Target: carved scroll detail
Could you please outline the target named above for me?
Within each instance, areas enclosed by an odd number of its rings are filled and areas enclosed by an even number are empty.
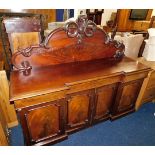
[[[69,38],[70,37],[77,37],[78,39],[78,43],[79,45],[82,41],[82,39],[84,36],[89,37],[93,36],[94,32],[96,31],[96,27],[97,27],[95,23],[87,19],[88,18],[84,15],[80,16],[79,17],[75,22],[73,21],[69,22],[65,24],[64,29],[66,32]]]
[[[21,73],[22,71],[24,75],[29,75],[32,68],[32,67],[28,61],[22,61],[20,65],[20,66],[16,64],[16,61],[15,60],[18,55],[23,55],[25,57],[29,57],[33,54],[32,51],[33,48],[40,48],[38,47],[42,48],[47,49],[49,48],[47,47],[43,44],[38,44],[40,45],[32,46],[31,46],[25,49],[19,50],[14,55],[13,53],[12,59],[12,63],[16,69],[20,71]]]
[[[81,16],[74,22],[69,22],[63,27],[56,29],[49,34],[45,39],[43,43],[38,45],[27,47],[29,48],[22,49],[18,49],[18,51],[13,54],[12,59],[12,63],[17,70],[21,71],[25,75],[29,75],[31,71],[32,67],[30,63],[34,62],[36,58],[31,55],[35,54],[39,55],[36,59],[39,65],[42,63],[42,64],[47,63],[44,56],[52,58],[48,60],[48,64],[53,65],[57,64],[64,63],[79,61],[86,61],[95,59],[108,58],[113,58],[114,60],[118,60],[122,58],[124,56],[124,52],[125,46],[121,43],[109,37],[109,36],[103,29],[97,28],[96,24],[92,21],[88,20],[86,16]],[[57,40],[57,42],[61,41],[61,35],[65,35],[64,40],[70,41],[69,44],[67,42],[61,46],[59,44],[55,46],[50,42],[52,44],[49,44],[49,39],[51,42],[53,35],[57,36],[58,33],[58,39],[52,39],[56,42]],[[66,37],[66,33],[69,38],[77,38],[77,43]],[[94,34],[94,38],[89,40],[90,39],[86,39],[84,43],[83,38],[86,37],[92,37]],[[44,61],[40,63],[39,60],[39,56],[44,59]],[[30,61],[26,61],[24,57],[32,57],[32,59],[30,58],[26,58]],[[54,62],[52,64],[50,60]],[[60,41],[59,39],[60,36]],[[103,41],[102,39],[103,36]]]

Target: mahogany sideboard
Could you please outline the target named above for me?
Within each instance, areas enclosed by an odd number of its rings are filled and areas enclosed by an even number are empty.
[[[10,101],[15,107],[18,114],[23,131],[26,145],[44,145],[53,144],[67,138],[69,134],[108,119],[113,120],[132,112],[135,110],[135,103],[142,85],[143,81],[147,76],[150,69],[142,64],[135,61],[124,56],[124,45],[112,39],[102,30],[96,27],[94,23],[90,21],[84,16],[80,16],[76,21],[67,23],[63,28],[59,28],[50,33],[42,44],[32,46],[14,53],[12,57],[12,62],[14,66],[14,70],[11,72],[10,83]]]

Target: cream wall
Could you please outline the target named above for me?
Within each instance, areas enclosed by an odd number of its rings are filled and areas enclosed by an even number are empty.
[[[104,13],[102,15],[101,25],[104,26],[105,26],[107,21],[110,19],[112,12],[117,12],[117,9],[104,9]]]
[[[113,12],[117,12],[117,9],[104,9],[104,14],[103,12],[102,16],[101,24],[102,26],[107,24],[105,23],[110,19],[112,11]],[[75,9],[74,12],[75,10],[74,17],[75,18],[77,18],[80,13],[80,11],[83,11],[83,14],[86,14],[86,9]]]
[[[155,9],[153,9],[152,16],[155,16]]]

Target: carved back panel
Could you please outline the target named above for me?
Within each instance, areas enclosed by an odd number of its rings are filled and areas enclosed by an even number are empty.
[[[109,38],[109,36],[102,30],[96,27],[95,23],[92,23],[94,22],[88,20],[85,16],[81,16],[74,22],[70,22],[66,23],[64,27],[59,28],[50,33],[47,37],[42,44],[35,46],[31,46],[24,49],[18,51],[13,55],[12,60],[13,63],[16,68],[22,71],[30,70],[30,69],[39,67],[43,67],[51,65],[56,65],[66,63],[76,62],[83,61],[88,61],[90,60],[107,58],[120,59],[123,55],[124,49],[124,45],[120,43]]]

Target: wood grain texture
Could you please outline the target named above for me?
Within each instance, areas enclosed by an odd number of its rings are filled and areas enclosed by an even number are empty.
[[[7,134],[8,127],[6,119],[4,115],[4,113],[2,109],[1,104],[0,105],[0,146],[3,146],[8,145],[8,132]]]
[[[25,134],[24,135],[26,145],[36,145],[34,144],[42,145],[46,145],[47,142],[52,144],[53,143],[62,138],[63,139],[67,137],[64,130],[64,122],[65,118],[64,111],[65,100],[63,99],[59,100],[58,100],[51,102],[41,103],[38,105],[33,105],[19,110],[18,113],[19,114],[22,127]],[[55,141],[52,140],[55,139]]]
[[[139,94],[137,100],[135,104],[135,109],[138,110],[143,103],[144,102],[143,99],[144,93],[146,90],[148,82],[150,77],[151,71],[148,73],[148,75],[144,80]]]
[[[41,24],[41,20],[36,17],[26,17],[18,18],[12,17],[8,18],[8,17],[3,19],[3,22],[6,32],[8,35],[11,51],[13,53],[17,52],[17,50],[25,49],[26,48],[33,45],[37,45],[41,42],[41,38],[40,33],[42,29]]]
[[[0,71],[4,69],[4,62],[2,61],[0,61]]]
[[[8,142],[6,137],[5,134],[5,133],[2,126],[1,121],[0,124],[0,146],[8,146]]]
[[[8,127],[12,127],[17,125],[18,123],[18,122],[15,110],[13,105],[10,105],[9,98],[9,87],[8,82],[5,71],[3,70],[1,71],[0,72],[0,102],[2,110],[3,110],[4,116],[6,120]]]
[[[77,128],[79,129],[80,128],[85,127],[87,126],[90,119],[90,108],[92,105],[92,98],[91,91],[82,91],[78,93],[76,93],[69,95],[69,97],[67,105],[67,130],[71,130],[72,128],[72,131]]]
[[[113,103],[113,102],[115,99],[117,89],[117,85],[115,84],[111,85],[109,85],[98,88],[96,92],[96,107],[95,112],[94,121],[99,120],[101,120],[109,116],[111,111],[111,107]]]
[[[155,62],[151,61],[144,60],[146,59],[142,57],[141,57],[137,59],[137,61],[142,63],[143,64],[144,64],[152,69],[149,73],[147,77],[144,81],[143,85],[142,86],[142,90],[141,88],[140,94],[137,100],[136,105],[136,109],[137,111],[140,107],[140,106],[144,104],[144,103],[151,102],[155,99],[155,92],[154,94],[155,88],[154,90],[155,86]]]
[[[114,119],[121,116],[120,114],[125,112],[126,113],[128,111],[134,111],[135,109],[135,104],[141,88],[143,81],[143,79],[138,79],[140,80],[137,80],[125,83],[120,83],[118,87],[118,90],[115,104],[112,111],[112,120],[114,117]]]
[[[39,44],[41,39],[40,40],[40,36],[38,32],[30,32],[28,33],[12,33],[9,38],[10,40],[11,46],[10,44],[11,48],[11,51],[12,49],[13,53],[18,51],[20,49],[26,48],[30,46]]]
[[[143,80],[151,69],[129,58],[120,55],[123,53],[124,45],[109,39],[105,32],[100,29],[94,30],[94,24],[90,25],[86,18],[79,18],[76,23],[72,24],[76,27],[69,30],[67,24],[64,29],[61,28],[54,31],[45,39],[44,43],[38,46],[33,46],[24,50],[14,53],[12,59],[16,68],[19,69],[17,65],[23,64],[27,67],[21,69],[28,71],[27,74],[14,69],[11,74],[10,83],[10,101],[14,103],[20,119],[24,134],[25,141],[27,145],[43,145],[56,142],[65,139],[69,133],[77,131],[95,124],[100,121],[114,117],[116,118],[134,111],[134,106]],[[25,61],[30,62],[30,65],[25,65],[29,63],[21,63]],[[28,67],[30,71],[26,70]],[[119,49],[122,53],[118,52]]]
[[[40,140],[38,139],[44,138],[57,133],[59,132],[59,108],[55,105],[51,105],[44,107],[35,109],[30,111],[29,112],[27,115],[27,120],[29,131],[31,135],[31,138],[35,141]]]
[[[29,52],[31,56],[27,57],[26,57],[18,52],[20,54],[13,55],[12,60],[13,64],[19,65],[24,61],[28,61],[32,67],[33,68],[43,67],[51,65],[55,65],[59,64],[75,62],[83,61],[87,61],[96,59],[109,58],[113,58],[117,51],[123,52],[124,47],[122,44],[118,49],[117,46],[117,42],[115,41],[110,42],[106,44],[106,34],[100,30],[98,28],[92,37],[87,37],[83,38],[83,40],[81,44],[77,44],[78,40],[77,38],[68,38],[65,31],[62,29],[58,30],[51,32],[51,33],[50,37],[46,38],[44,44],[47,48],[40,46],[32,48],[26,52]]]
[[[51,90],[49,91],[55,90],[66,87],[71,88],[70,84],[75,82],[82,81],[86,82],[88,80],[99,77],[103,77],[104,78],[110,76],[122,75],[123,72],[127,75],[133,72],[139,72],[139,71],[143,72],[149,70],[151,70],[146,66],[142,65],[142,64],[128,58],[124,58],[122,61],[118,62],[102,60],[88,61],[90,62],[73,63],[65,64],[61,65],[51,66],[41,69],[34,69],[29,76],[25,76],[21,73],[17,72],[16,71],[11,73],[10,94],[10,98],[11,100],[24,98],[25,97],[29,94],[30,97],[32,95],[35,96],[40,92],[45,91]],[[134,77],[135,79],[139,76],[135,75]],[[145,76],[140,76],[140,78],[144,77]]]
[[[151,16],[153,9],[149,9],[146,19],[146,20],[141,21],[131,20],[129,18],[131,9],[120,9],[120,11],[118,19],[118,24],[117,31],[121,31],[125,32],[129,31],[129,32],[133,30],[142,30],[147,31],[147,30],[149,26],[149,21],[150,23]]]
[[[48,23],[53,22],[57,21],[56,20],[56,9],[20,9],[22,10],[18,11],[18,13],[29,13],[38,14],[42,14],[44,17],[45,26],[47,29]],[[0,9],[0,12],[4,12],[5,13],[6,12],[11,13],[15,13],[15,10],[7,9]]]

